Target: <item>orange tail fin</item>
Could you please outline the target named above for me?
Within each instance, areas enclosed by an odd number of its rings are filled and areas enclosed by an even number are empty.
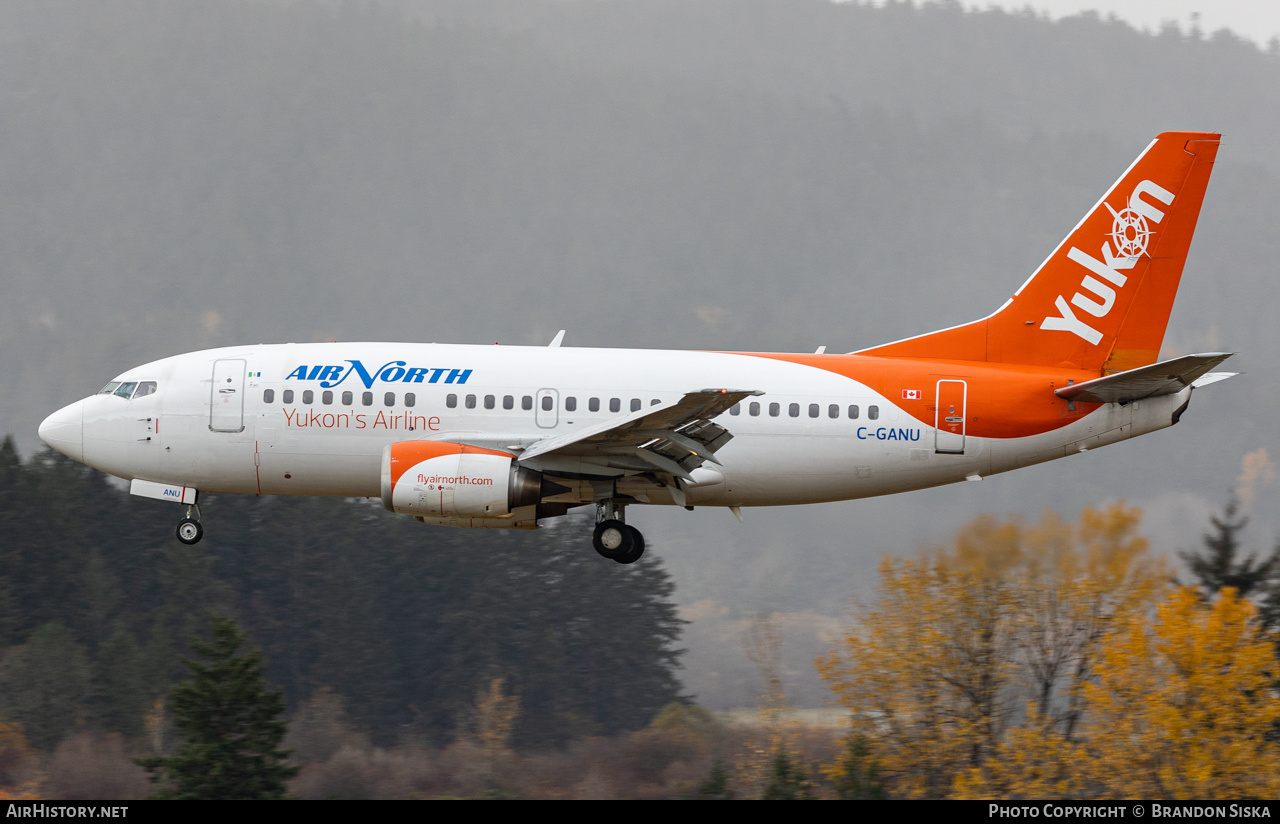
[[[1169,131],[1158,136],[1008,302],[990,317],[965,325],[869,349],[857,354],[893,357],[999,362],[1117,372],[1156,362],[1217,151],[1220,134]]]

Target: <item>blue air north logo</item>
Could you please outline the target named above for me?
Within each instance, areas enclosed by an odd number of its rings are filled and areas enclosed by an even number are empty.
[[[285,378],[320,382],[321,388],[332,388],[341,384],[354,373],[367,389],[372,388],[374,382],[380,380],[386,382],[464,384],[472,373],[471,369],[406,367],[406,361],[392,361],[372,371],[367,370],[360,360],[348,360],[345,365],[300,365]]]

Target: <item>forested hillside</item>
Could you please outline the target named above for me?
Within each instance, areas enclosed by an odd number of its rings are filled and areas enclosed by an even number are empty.
[[[0,718],[20,723],[34,746],[48,751],[77,729],[141,737],[146,713],[184,675],[189,638],[206,633],[211,610],[234,615],[264,653],[269,680],[283,690],[291,712],[317,694],[341,695],[351,724],[381,745],[410,740],[441,746],[459,735],[477,697],[496,678],[521,704],[511,743],[525,750],[549,749],[588,735],[613,735],[644,727],[663,706],[682,697],[677,677],[679,631],[669,576],[651,554],[627,569],[614,569],[564,543],[557,530],[493,535],[456,530],[431,531],[367,502],[211,496],[201,509],[221,526],[194,551],[172,541],[173,513],[163,506],[141,507],[97,473],[49,452],[23,464],[7,439],[0,446]]]

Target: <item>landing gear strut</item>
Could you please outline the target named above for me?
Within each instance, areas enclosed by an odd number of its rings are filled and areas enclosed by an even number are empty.
[[[638,530],[624,523],[623,507],[612,500],[608,499],[597,503],[597,523],[594,530],[592,542],[595,549],[600,555],[621,564],[631,564],[638,560],[643,554],[645,547],[643,536]]]
[[[178,540],[185,545],[193,545],[199,542],[203,535],[203,529],[200,522],[200,511],[198,505],[194,504],[188,507],[186,517],[179,523],[176,532]]]

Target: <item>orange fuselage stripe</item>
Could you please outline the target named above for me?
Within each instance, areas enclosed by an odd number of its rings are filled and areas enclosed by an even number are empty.
[[[937,381],[963,379],[968,385],[967,422],[966,433],[971,436],[995,438],[1016,438],[1040,434],[1058,429],[1080,419],[1099,407],[1097,403],[1076,402],[1072,411],[1067,401],[1056,396],[1053,389],[1099,377],[1098,372],[997,363],[886,358],[852,355],[761,353],[734,353],[804,365],[841,375],[864,385],[882,395],[914,418],[931,427],[935,424]],[[919,399],[904,399],[906,390],[919,390]]]

